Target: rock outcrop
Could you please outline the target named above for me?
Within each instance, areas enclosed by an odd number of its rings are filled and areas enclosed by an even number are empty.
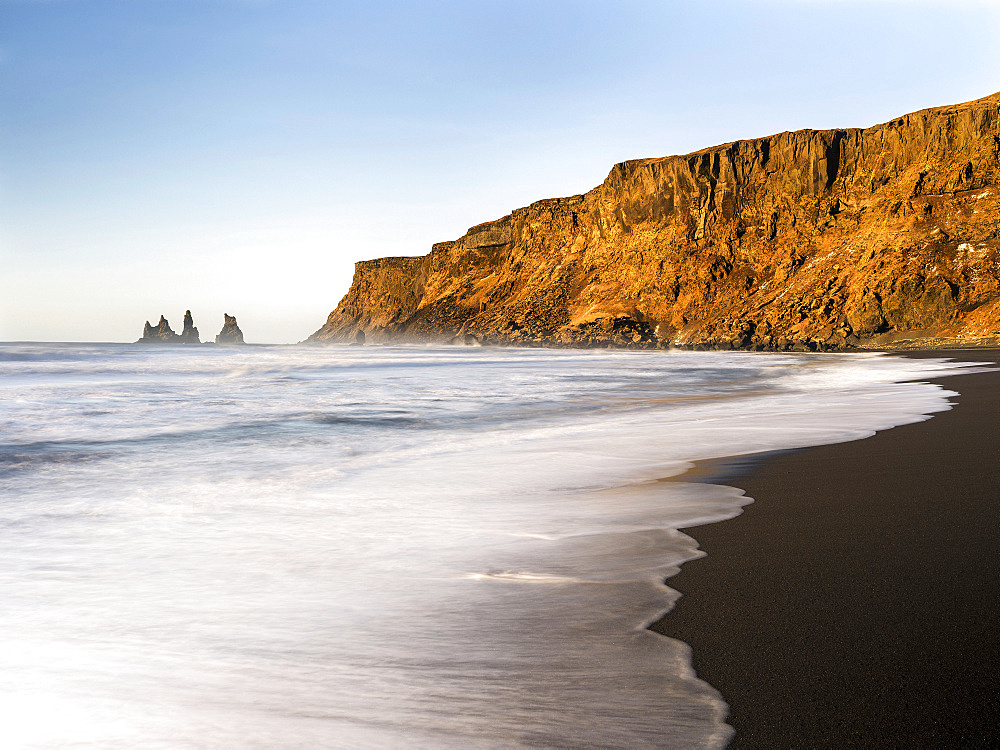
[[[185,311],[183,330],[179,337],[181,342],[188,344],[200,344],[200,338],[198,330],[193,323],[193,318],[190,310]]]
[[[158,343],[181,344],[200,344],[199,331],[193,324],[193,320],[190,310],[186,310],[184,318],[184,325],[182,333],[178,335],[171,328],[166,318],[162,314],[158,324],[155,328],[146,320],[143,335],[136,343]]]
[[[224,313],[224,325],[222,329],[215,339],[215,344],[230,345],[240,345],[245,344],[243,334],[238,325],[235,317]]]
[[[176,334],[171,328],[166,318],[162,314],[158,324],[155,328],[147,320],[144,327],[143,336],[135,343],[181,343],[181,337]]]
[[[357,263],[352,287],[310,342],[353,342],[360,331],[368,341],[425,340],[564,345],[676,346],[816,350],[863,346],[997,343],[1000,332],[1000,102],[999,94],[965,104],[923,110],[871,128],[789,132],[727,144],[682,156],[629,161],[614,166],[604,183],[583,195],[539,201],[499,219],[475,226],[457,241],[437,243],[426,256],[385,258]]]

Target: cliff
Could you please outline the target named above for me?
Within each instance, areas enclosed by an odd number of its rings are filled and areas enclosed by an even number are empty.
[[[629,161],[616,165],[602,184],[583,195],[539,201],[499,219],[472,227],[460,240],[435,244],[427,256],[386,258],[358,263],[350,290],[310,342],[352,342],[361,331],[368,341],[477,339],[484,342],[562,345],[686,346],[819,350],[855,346],[975,344],[997,343],[1000,332],[1000,98],[999,94],[965,104],[923,110],[868,129],[804,130],[727,144],[686,155]]]

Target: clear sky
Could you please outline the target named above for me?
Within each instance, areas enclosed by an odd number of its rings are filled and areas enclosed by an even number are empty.
[[[635,0],[405,2],[313,0],[0,0],[0,340],[132,341],[163,312],[177,331],[189,307],[205,340],[219,331],[224,311],[237,316],[249,342],[295,342],[315,331],[349,286],[354,261],[385,255],[423,255],[433,242],[457,238],[468,228],[538,199],[579,193],[599,184],[616,161],[686,152],[727,141],[793,129],[870,125],[916,109],[978,98],[1000,90],[1000,3],[983,0]]]

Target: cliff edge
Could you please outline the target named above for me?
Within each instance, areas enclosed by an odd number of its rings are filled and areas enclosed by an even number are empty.
[[[867,129],[804,130],[726,144],[686,155],[628,161],[614,166],[603,184],[582,195],[539,201],[499,219],[472,227],[458,240],[435,244],[426,256],[385,258],[357,263],[352,287],[309,342],[353,342],[361,331],[368,342],[438,340],[557,345],[684,346],[726,348],[821,350],[858,346],[997,344],[1000,330],[1000,93],[973,102],[924,110]]]

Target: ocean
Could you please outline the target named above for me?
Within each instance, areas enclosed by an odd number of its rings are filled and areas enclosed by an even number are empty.
[[[682,481],[694,461],[856,439],[948,408],[949,391],[923,381],[965,366],[943,360],[914,360],[871,353],[807,355],[734,352],[646,352],[458,347],[186,347],[83,344],[1,344],[0,366],[0,742],[4,747],[239,748],[718,748],[730,738],[724,698],[692,672],[688,646],[644,629],[671,607],[677,596],[663,581],[697,555],[697,525],[735,516],[749,500],[737,489]]]

